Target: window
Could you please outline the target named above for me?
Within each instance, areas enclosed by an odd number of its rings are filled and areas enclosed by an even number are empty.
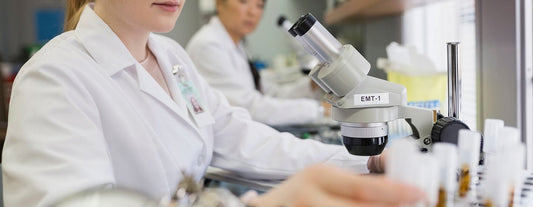
[[[425,6],[414,8],[408,11],[403,16],[402,33],[403,44],[415,47],[419,53],[427,55],[433,62],[439,71],[446,74],[447,68],[447,42],[460,42],[459,47],[459,67],[461,71],[462,83],[462,89],[460,119],[463,121],[473,130],[477,130],[476,83],[476,55],[475,26],[475,9],[474,0],[446,0],[429,4]],[[447,115],[447,103],[443,103],[441,114]]]

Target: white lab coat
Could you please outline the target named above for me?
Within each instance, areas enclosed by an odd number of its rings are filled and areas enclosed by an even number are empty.
[[[54,38],[26,63],[16,78],[11,99],[9,122],[2,163],[5,207],[34,206],[47,206],[66,196],[84,189],[101,186],[109,186],[133,189],[156,199],[171,195],[182,177],[181,170],[200,179],[209,165],[238,172],[249,177],[264,178],[283,178],[312,163],[341,161],[351,165],[357,164],[361,173],[366,170],[366,157],[351,156],[340,146],[325,145],[314,141],[303,141],[285,133],[280,133],[265,125],[252,121],[244,109],[230,106],[222,94],[211,88],[197,73],[195,67],[183,49],[174,41],[158,35],[150,35],[149,47],[157,58],[173,98],[168,95],[131,55],[116,34],[87,6],[76,29]],[[186,77],[196,85],[202,99],[207,103],[204,107],[210,117],[197,123],[189,115],[177,84],[179,79],[170,72],[173,65],[184,65]]]
[[[213,88],[220,90],[227,98],[232,105],[243,107],[249,111],[253,119],[260,122],[272,125],[299,124],[313,122],[319,118],[319,105],[316,100],[308,99],[282,99],[263,95],[255,89],[253,79],[242,43],[235,45],[225,28],[217,17],[213,17],[208,24],[204,25],[191,39],[186,48],[191,58],[197,67],[199,72]],[[301,93],[310,93],[304,91],[300,90]],[[309,90],[309,87],[302,89]]]

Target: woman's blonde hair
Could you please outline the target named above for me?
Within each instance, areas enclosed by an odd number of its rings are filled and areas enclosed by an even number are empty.
[[[93,0],[67,0],[66,15],[64,29],[64,31],[68,31],[76,29],[76,25],[77,25],[84,7],[87,3],[95,1]]]

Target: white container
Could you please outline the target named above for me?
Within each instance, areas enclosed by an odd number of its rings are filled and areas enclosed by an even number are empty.
[[[484,137],[483,148],[483,152],[488,153],[495,153],[497,150],[497,140],[499,136],[499,130],[503,128],[504,126],[504,122],[503,120],[495,119],[486,119],[484,125]]]
[[[441,205],[448,207],[453,206],[454,197],[457,185],[456,178],[457,177],[456,172],[458,159],[457,146],[453,144],[445,143],[437,143],[433,145],[433,156],[437,159],[439,166],[439,194],[443,192],[444,200],[438,201],[447,205]]]
[[[458,168],[460,172],[460,177],[458,187],[459,198],[466,198],[470,192],[474,188],[473,181],[477,178],[479,159],[481,138],[479,133],[472,131],[463,129],[459,131],[458,144],[459,160],[458,164]]]

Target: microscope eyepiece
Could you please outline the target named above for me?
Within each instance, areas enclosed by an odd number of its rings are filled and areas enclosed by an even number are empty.
[[[310,53],[323,63],[327,62],[331,62],[337,57],[342,46],[342,44],[337,40],[322,26],[312,14],[309,13],[299,18],[297,22],[288,30],[293,37],[298,38],[311,50]]]
[[[304,16],[303,16],[297,21],[295,25],[294,30],[299,36],[304,36],[314,25],[317,21],[315,17],[311,14],[309,13]]]
[[[288,31],[293,37],[297,37],[298,35],[298,33],[297,33],[295,28],[297,27],[299,19]]]
[[[279,27],[283,26],[283,22],[287,21],[287,17],[286,17],[283,15],[282,15],[278,17],[278,25]]]

